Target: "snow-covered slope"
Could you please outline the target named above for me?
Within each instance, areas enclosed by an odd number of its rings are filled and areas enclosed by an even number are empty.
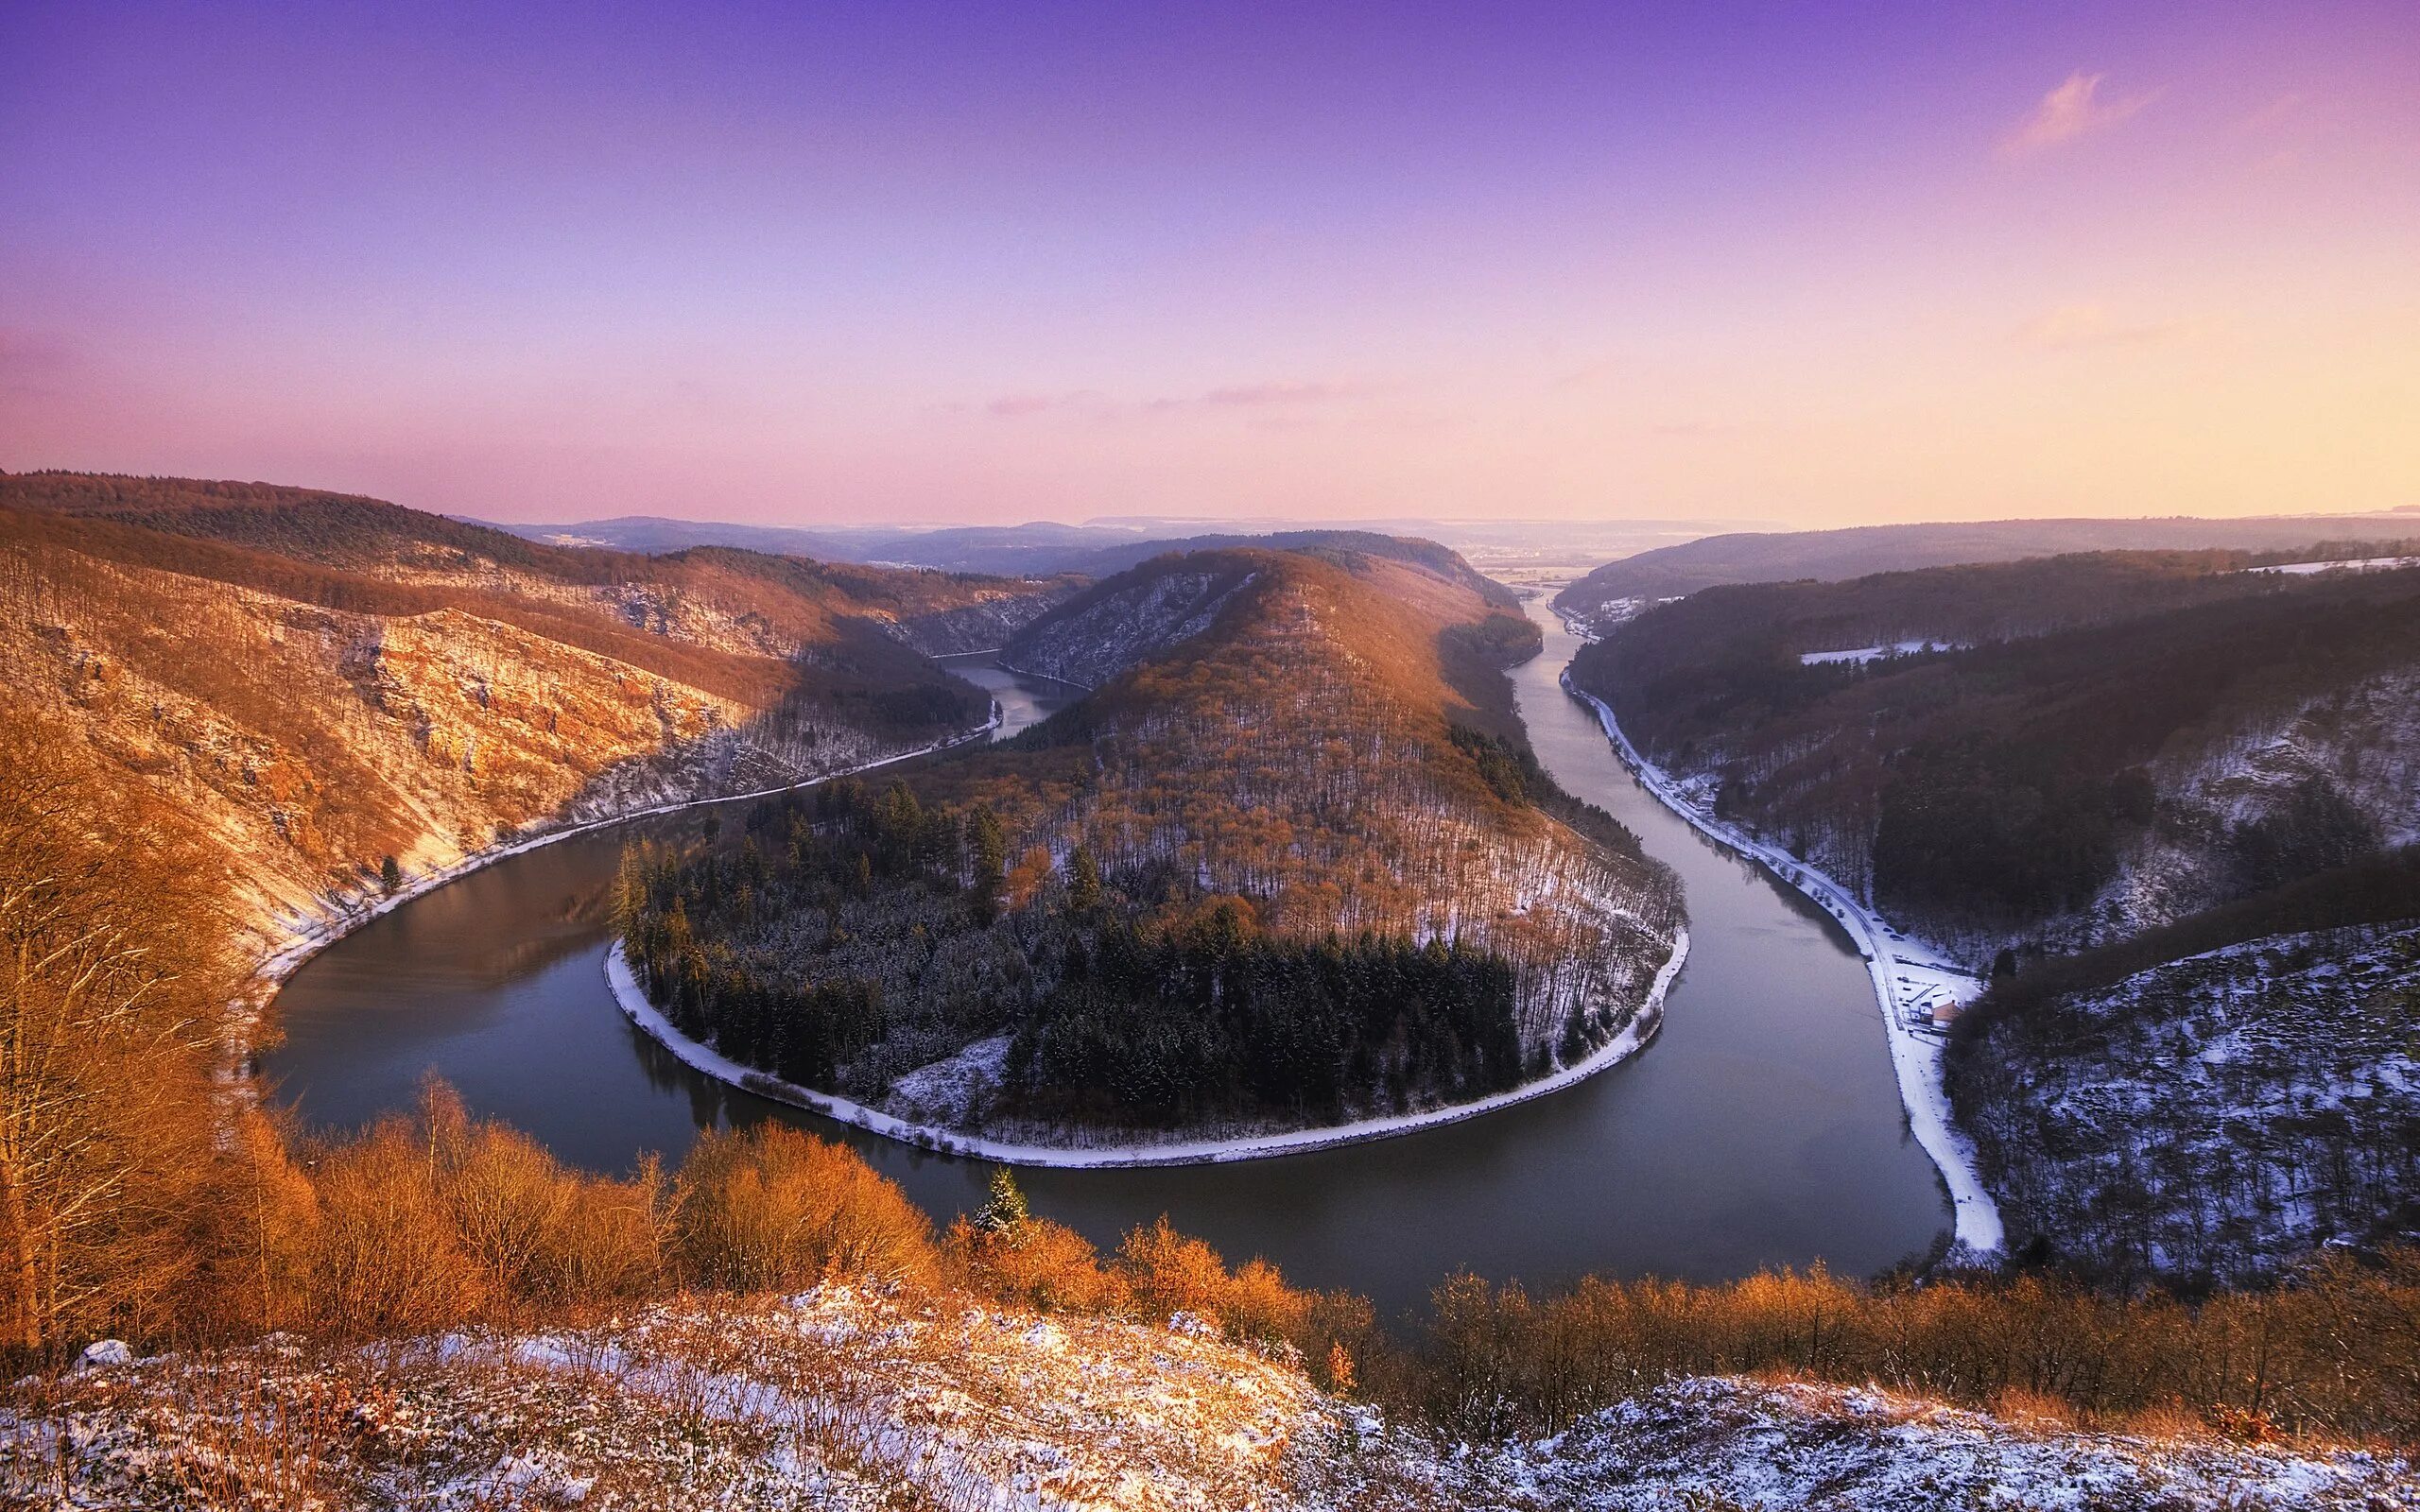
[[[1959,1059],[1959,1105],[2016,1244],[2036,1236],[2061,1256],[2116,1279],[2252,1283],[2269,1280],[2291,1259],[2327,1242],[2365,1244],[2420,1236],[2420,925],[2275,936],[2165,963],[2115,985],[1998,1018]]]
[[[1222,608],[1253,578],[1249,566],[1213,555],[1197,555],[1184,560],[1201,565],[1165,571],[1147,566],[1107,581],[1032,624],[1011,641],[1002,660],[1018,670],[1094,688],[1127,667],[1209,629]]]
[[[2080,918],[2067,920],[2058,940],[2078,946],[2098,937],[2138,933],[2220,902],[2242,886],[2239,835],[2293,826],[2315,802],[2339,815],[2356,816],[2374,842],[2387,848],[2420,841],[2420,667],[2403,667],[2311,694],[2167,750],[2147,768],[2160,803],[2160,821],[2124,849],[2115,876]]]
[[[2004,1418],[1870,1388],[1700,1377],[1670,1383],[1585,1418],[1562,1435],[1474,1456],[1461,1469],[1460,1506],[1474,1509],[1589,1508],[1612,1512],[1660,1512],[1667,1508],[1821,1508],[1850,1512],[1935,1508],[2186,1509],[2404,1508],[2420,1504],[2420,1492],[2405,1467],[2365,1454],[2330,1455],[2150,1435],[2080,1432],[2049,1421]]]
[[[966,604],[903,616],[890,623],[890,632],[910,647],[928,656],[949,656],[999,649],[1037,618],[1071,595],[1075,590],[1073,581],[1055,581],[1047,584],[1011,585],[1025,590],[984,593]]]
[[[320,1349],[284,1339],[217,1356],[96,1363],[61,1378],[25,1378],[0,1400],[0,1497],[24,1507],[749,1507],[1013,1509],[1305,1509],[1794,1508],[2394,1509],[2420,1507],[2411,1467],[2391,1457],[2079,1431],[2039,1421],[2012,1421],[1875,1391],[1694,1378],[1651,1389],[1541,1441],[1448,1445],[1320,1391],[1292,1365],[1217,1339],[1214,1329],[1181,1315],[1168,1327],[1007,1312],[959,1297],[913,1299],[829,1287],[783,1302],[676,1304],[586,1328]]]

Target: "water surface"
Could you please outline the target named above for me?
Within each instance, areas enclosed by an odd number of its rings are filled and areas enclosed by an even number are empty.
[[[1357,1289],[1396,1314],[1458,1267],[1547,1287],[1589,1270],[1712,1280],[1821,1259],[1842,1273],[1868,1274],[1927,1246],[1947,1225],[1947,1205],[1930,1163],[1908,1136],[1867,972],[1846,936],[1817,908],[1689,829],[1629,779],[1588,713],[1556,681],[1576,644],[1538,601],[1530,610],[1547,631],[1547,651],[1513,676],[1538,757],[1566,788],[1614,812],[1683,877],[1694,944],[1657,1039],[1634,1058],[1564,1092],[1485,1117],[1394,1140],[1231,1166],[1019,1174],[1037,1208],[1105,1243],[1163,1212],[1235,1257],[1266,1254],[1299,1282]],[[277,1000],[286,1040],[265,1068],[312,1123],[347,1127],[407,1104],[430,1070],[455,1083],[474,1110],[524,1127],[566,1159],[600,1170],[623,1170],[647,1150],[677,1160],[700,1127],[773,1117],[849,1140],[940,1219],[980,1203],[987,1171],[845,1128],[701,1077],[632,1029],[603,985],[606,902],[622,839],[640,828],[676,834],[736,817],[727,805],[597,833],[503,861],[376,919],[302,968]],[[957,670],[994,691],[1011,734],[1073,696],[1073,689],[961,658]]]

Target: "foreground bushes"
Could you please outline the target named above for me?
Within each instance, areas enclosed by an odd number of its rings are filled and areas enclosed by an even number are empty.
[[[1581,1415],[1673,1376],[1768,1372],[1852,1383],[1870,1382],[1981,1407],[2024,1400],[2076,1419],[2106,1423],[2179,1414],[2248,1435],[2280,1431],[2410,1445],[2420,1441],[2420,1251],[2401,1248],[2366,1263],[2333,1251],[2279,1289],[2220,1295],[2194,1307],[2162,1297],[2121,1298],[2031,1275],[1864,1287],[1824,1274],[1769,1273],[1719,1286],[1589,1279],[1547,1300],[1462,1275],[1439,1287],[1419,1357],[1398,1382],[1406,1402],[1449,1429],[1473,1435],[1518,1428],[1560,1429]]]
[[[984,1210],[936,1236],[925,1215],[851,1150],[777,1124],[703,1136],[682,1169],[610,1179],[570,1171],[518,1131],[471,1119],[450,1090],[432,1084],[415,1116],[388,1118],[355,1139],[289,1145],[259,1114],[245,1115],[220,1160],[211,1221],[193,1228],[193,1256],[173,1314],[147,1313],[144,1345],[201,1345],[283,1329],[335,1338],[440,1332],[468,1324],[561,1324],[679,1291],[787,1292],[834,1279],[984,1294],[1005,1304],[1195,1327],[1299,1361],[1321,1385],[1357,1392],[1461,1436],[1559,1430],[1588,1412],[1675,1376],[1772,1372],[1899,1390],[2110,1425],[2187,1418],[2229,1430],[2420,1444],[2420,1250],[2325,1257],[2282,1287],[2187,1304],[2161,1297],[2123,1298],[2030,1275],[1861,1285],[1822,1273],[1770,1273],[1721,1285],[1591,1279],[1547,1299],[1462,1275],[1439,1287],[1424,1327],[1407,1342],[1381,1332],[1366,1299],[1294,1288],[1261,1260],[1236,1266],[1162,1221],[1129,1232],[1114,1255],[1028,1209],[1004,1172]]]
[[[778,1124],[703,1135],[675,1177],[649,1162],[631,1178],[598,1177],[566,1168],[528,1137],[499,1123],[472,1121],[451,1089],[432,1083],[415,1116],[388,1118],[354,1139],[303,1143],[290,1159],[284,1140],[256,1114],[247,1121],[232,1161],[233,1220],[213,1237],[208,1302],[174,1332],[209,1337],[282,1328],[349,1336],[419,1332],[603,1307],[684,1289],[756,1292],[804,1287],[832,1276],[928,1284],[940,1280],[939,1253],[926,1217],[851,1151]]]

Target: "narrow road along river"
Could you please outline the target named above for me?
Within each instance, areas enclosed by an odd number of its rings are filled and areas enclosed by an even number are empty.
[[[1693,946],[1656,1040],[1631,1060],[1563,1093],[1482,1118],[1369,1144],[1235,1165],[1019,1174],[1037,1208],[1106,1244],[1163,1212],[1236,1258],[1264,1253],[1299,1283],[1354,1288],[1397,1314],[1457,1267],[1547,1287],[1589,1270],[1716,1279],[1822,1259],[1842,1273],[1866,1274],[1927,1246],[1946,1226],[1947,1206],[1929,1160],[1909,1138],[1870,982],[1848,938],[1812,904],[1705,840],[1637,786],[1616,760],[1591,714],[1556,683],[1576,644],[1537,601],[1547,651],[1513,675],[1538,757],[1566,788],[1614,812],[1684,879]],[[850,1141],[942,1220],[982,1200],[986,1170],[847,1130],[697,1075],[634,1029],[614,1005],[602,977],[608,896],[622,838],[639,829],[677,834],[737,816],[728,805],[611,829],[505,860],[378,919],[301,968],[277,999],[285,1042],[264,1059],[277,1091],[315,1125],[349,1126],[410,1104],[418,1078],[432,1069],[457,1085],[475,1112],[510,1120],[573,1162],[617,1171],[649,1149],[677,1160],[701,1125],[778,1117]],[[1071,690],[976,663],[959,669],[994,690],[1011,733],[1053,709]]]

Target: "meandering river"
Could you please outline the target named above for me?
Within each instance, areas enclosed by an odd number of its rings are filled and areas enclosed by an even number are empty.
[[[1036,1209],[1108,1244],[1163,1212],[1236,1259],[1265,1254],[1298,1282],[1361,1291],[1391,1315],[1414,1306],[1439,1279],[1460,1267],[1547,1288],[1589,1270],[1712,1280],[1821,1259],[1841,1273],[1867,1274],[1928,1246],[1947,1226],[1947,1204],[1930,1162],[1908,1134],[1868,974],[1845,935],[1812,904],[1701,836],[1630,780],[1589,714],[1556,681],[1577,645],[1539,600],[1530,608],[1547,636],[1545,653],[1513,674],[1538,758],[1567,789],[1611,810],[1682,875],[1694,943],[1656,1040],[1631,1060],[1566,1091],[1482,1118],[1369,1144],[1227,1166],[1019,1173]],[[411,1104],[418,1081],[432,1070],[457,1086],[473,1109],[524,1127],[567,1160],[619,1171],[650,1150],[677,1160],[702,1126],[777,1117],[849,1141],[941,1220],[981,1201],[987,1170],[847,1129],[700,1076],[634,1029],[614,1005],[603,978],[608,895],[623,838],[641,830],[676,834],[735,820],[740,808],[723,804],[598,832],[498,862],[374,920],[305,964],[277,999],[285,1042],[263,1059],[277,1091],[313,1125],[348,1127]],[[1072,690],[959,658],[958,670],[994,691],[1011,734],[1066,700]]]

